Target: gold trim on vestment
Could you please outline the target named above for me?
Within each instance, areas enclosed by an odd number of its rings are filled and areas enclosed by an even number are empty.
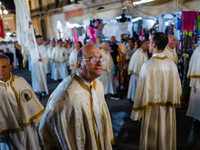
[[[31,122],[39,117],[45,112],[45,108],[43,108],[40,112],[35,115],[31,117],[27,123],[22,123],[26,126],[29,126]]]
[[[14,82],[15,77],[12,73],[12,79],[11,77],[10,85],[14,93],[17,100],[17,102],[20,114],[22,121],[23,124],[27,126],[29,126],[32,120],[33,121],[35,119],[36,119],[44,113],[45,109],[46,108],[43,109],[35,115],[29,118],[29,120],[26,124],[25,121],[23,119],[23,114],[22,116],[23,113],[20,106],[20,101],[17,93],[15,89],[12,85]]]
[[[26,101],[25,102],[22,98],[23,103],[24,101],[25,103],[30,101],[32,97],[32,92],[28,89],[26,89],[21,92],[21,97],[24,95],[22,95],[24,91],[28,90],[29,91],[31,95],[30,100]]]
[[[167,49],[171,52],[173,53],[174,61],[176,62],[174,62],[177,66],[178,64],[178,58],[177,57],[179,56],[175,57],[175,56],[174,52],[175,54],[174,50],[171,50],[167,45]]]
[[[56,59],[50,59],[53,61],[57,63],[63,63],[67,61],[69,60],[67,59],[61,62],[59,61],[54,60]]]
[[[0,86],[2,86],[6,87],[5,83],[1,83],[0,81]]]
[[[115,144],[114,143],[114,139],[115,138],[111,139],[111,145]]]
[[[200,75],[190,75],[188,76],[186,77],[188,78],[200,78]]]
[[[177,107],[181,107],[181,104],[176,104],[178,103],[173,104],[172,102],[164,102],[166,103],[162,102],[156,102],[158,103],[154,102],[148,102],[148,104],[144,106],[138,107],[137,108],[133,107],[132,108],[133,111],[138,111],[145,110],[149,107],[147,106],[166,106]]]
[[[131,70],[128,70],[128,72],[129,72],[136,75],[137,76],[138,76],[140,75],[136,73]]]
[[[168,58],[167,56],[162,57],[154,56],[150,58],[160,59],[158,60],[164,60]]]
[[[3,135],[7,133],[19,133],[17,132],[21,131],[20,127],[19,127],[15,129],[10,129],[2,130],[0,134],[1,135]]]
[[[78,67],[73,64],[70,64],[72,65],[68,65],[71,66],[76,67],[76,68]]]
[[[93,126],[94,132],[95,137],[98,150],[101,150],[101,144],[99,138],[98,139],[97,134],[96,125],[95,127],[96,122],[93,110],[93,100],[91,91],[92,85],[90,86],[87,85],[81,81],[80,77],[77,76],[76,73],[72,74],[71,77],[75,79],[80,85],[81,87],[90,93],[90,109],[92,122]],[[93,86],[96,86],[95,79],[93,82]]]
[[[103,69],[102,71],[106,71],[107,73],[107,69]]]

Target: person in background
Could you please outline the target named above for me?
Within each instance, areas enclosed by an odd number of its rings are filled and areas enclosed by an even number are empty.
[[[118,64],[117,57],[119,57],[119,53],[118,46],[116,43],[116,41],[115,36],[112,36],[111,38],[110,51],[112,58],[114,62],[113,76],[115,80],[115,83],[118,85],[115,87],[119,87],[118,71]]]
[[[18,66],[20,70],[22,67],[23,58],[21,52],[21,47],[16,41],[15,44],[16,57],[18,60],[18,64],[20,66]]]
[[[139,47],[140,49],[141,43],[141,41],[140,40],[136,40],[134,46],[134,48],[136,51]]]
[[[4,55],[0,55],[0,105],[1,109],[0,114],[0,122],[3,123],[2,129],[1,133],[3,140],[8,145],[10,150],[40,150],[39,141],[37,130],[37,125],[38,125],[45,110],[45,109],[39,101],[37,97],[31,87],[25,79],[21,77],[13,75],[11,72],[12,70],[12,65],[11,65],[8,57]]]
[[[101,51],[102,47],[102,38],[101,37],[97,37],[96,40],[96,45]]]
[[[133,102],[134,100],[136,95],[136,91],[139,77],[140,70],[142,66],[143,63],[148,60],[148,56],[147,51],[149,49],[148,42],[145,40],[144,39],[141,43],[141,47],[135,51],[135,52],[132,56],[129,62],[128,70],[129,74],[131,74],[130,80],[129,83],[127,98],[132,100]]]
[[[69,59],[69,64],[71,72],[71,74],[75,73],[77,70],[77,63],[76,65],[77,59],[77,54],[81,47],[82,47],[82,43],[80,41],[75,44],[75,48],[71,53]]]
[[[167,35],[161,32],[156,32],[152,37],[150,41],[150,51],[153,55],[151,59],[146,61],[142,66],[139,75],[137,90],[133,106],[131,115],[131,119],[135,121],[138,120],[142,120],[141,123],[140,141],[139,150],[176,150],[176,107],[181,107],[180,98],[182,93],[182,89],[178,71],[176,65],[162,52],[168,43],[168,39]]]

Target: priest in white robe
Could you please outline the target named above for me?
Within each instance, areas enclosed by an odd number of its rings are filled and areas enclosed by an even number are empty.
[[[147,61],[143,64],[139,75],[139,79],[138,84],[135,101],[132,108],[131,119],[135,120],[142,120],[141,126],[140,143],[139,150],[176,150],[176,116],[175,107],[181,107],[180,98],[182,91],[181,84],[177,68],[174,62],[173,62],[162,52],[167,44],[168,40],[167,35],[161,32],[158,32],[153,35],[150,41],[150,51],[153,55],[151,59]]]
[[[48,56],[48,63],[46,68],[45,69],[46,74],[52,74],[52,55],[53,49],[55,46],[55,41],[52,40],[50,43],[50,45],[47,50]]]
[[[143,42],[142,40],[141,47],[136,50],[132,56],[129,62],[128,70],[128,74],[131,75],[129,83],[127,98],[132,100],[133,102],[135,98],[137,85],[140,71],[141,67],[144,62],[148,60],[148,56],[147,51],[149,48],[148,43],[145,39]]]
[[[178,65],[178,57],[176,51],[177,40],[176,36],[172,35],[168,35],[168,43],[166,47],[165,48],[163,53],[169,58],[177,65]]]
[[[101,51],[104,59],[105,59],[105,63],[103,65],[103,70],[101,75],[98,79],[103,83],[104,88],[104,92],[105,96],[107,94],[116,94],[116,90],[114,86],[113,72],[112,74],[112,72],[114,68],[114,63],[111,55],[109,51],[110,47],[110,44],[108,42],[104,42],[102,43],[102,47]]]
[[[187,78],[190,78],[190,83],[191,91],[189,103],[188,108],[186,115],[192,117],[197,120],[200,121],[200,57],[200,47],[197,47],[195,51],[193,53],[190,60],[188,74],[187,73]]]
[[[77,59],[77,54],[81,47],[82,47],[82,43],[81,42],[77,42],[75,45],[75,49],[70,53],[69,61],[70,71],[71,69],[71,74],[75,73],[77,70],[77,63],[76,65]]]
[[[45,110],[37,98],[31,87],[24,78],[11,74],[12,67],[9,63],[9,58],[4,55],[0,55],[0,111],[0,122],[3,123],[2,130],[0,134],[5,142],[9,147],[10,150],[40,150],[38,135],[36,127],[40,121],[43,114]]]
[[[104,96],[103,86],[101,82],[97,78],[101,75],[103,67],[102,61],[102,56],[101,52],[99,48],[92,44],[88,44],[83,47],[78,53],[77,60],[78,71],[70,76],[64,79],[52,94],[49,99],[46,109],[41,121],[39,128],[39,134],[41,138],[44,145],[44,149],[54,149],[73,150],[77,149],[84,150],[112,150],[113,138],[113,134],[111,121],[109,111],[106,104]]]
[[[67,66],[68,56],[66,48],[62,47],[63,42],[62,40],[58,40],[58,45],[53,49],[52,56],[52,73],[51,78],[55,80],[56,82],[59,79],[65,79],[68,75],[68,71]]]
[[[43,96],[42,95],[42,93],[46,93],[44,94],[48,95],[48,91],[47,82],[46,74],[44,68],[46,68],[48,61],[48,57],[46,47],[42,44],[43,40],[42,36],[40,35],[36,36],[37,47],[38,47],[39,58],[38,58],[35,46],[32,41],[31,37],[30,28],[26,33],[26,37],[27,39],[26,44],[26,48],[27,46],[30,52],[31,60],[31,75],[32,85],[33,91],[39,94],[39,97]],[[32,24],[31,22],[30,25]]]

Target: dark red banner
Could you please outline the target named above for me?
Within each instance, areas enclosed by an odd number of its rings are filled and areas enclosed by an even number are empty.
[[[0,36],[1,38],[5,38],[4,32],[3,23],[2,19],[0,19]]]

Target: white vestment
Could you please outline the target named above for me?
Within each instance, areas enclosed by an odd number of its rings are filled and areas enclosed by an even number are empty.
[[[198,48],[194,51],[190,60],[188,74],[187,73],[187,78],[190,78],[190,83],[191,91],[189,103],[188,109],[186,115],[194,118],[200,121],[200,57],[199,59],[200,53],[200,47],[196,47]]]
[[[70,71],[71,69],[71,74],[75,73],[77,70],[77,56],[78,50],[74,49],[70,54],[69,61]]]
[[[47,51],[45,46],[41,44],[42,45],[36,45],[38,46],[38,50],[39,56],[42,60],[42,62],[39,62],[35,47],[33,44],[33,43],[30,36],[31,36],[29,31],[28,30],[26,34],[27,38],[26,45],[28,48],[30,52],[31,60],[31,71],[32,87],[34,92],[46,92],[47,95],[48,93],[47,81],[46,74],[44,68],[46,68],[48,62],[48,58]]]
[[[98,79],[103,83],[104,88],[104,92],[105,96],[107,94],[115,94],[116,92],[114,85],[113,75],[112,71],[114,68],[114,63],[111,55],[109,51],[106,51],[102,49],[101,51],[104,59],[106,60],[105,64],[103,64],[103,70],[101,75]]]
[[[177,65],[178,65],[178,58],[175,47],[174,49],[169,48],[169,46],[167,45],[164,50],[163,53],[169,58]]]
[[[52,52],[54,47],[50,46],[49,45],[47,50],[48,58],[48,63],[46,68],[45,69],[46,74],[49,74],[50,73],[51,75],[52,71],[52,58],[51,60],[52,56]]]
[[[68,57],[67,50],[63,47],[59,48],[57,45],[53,50],[52,55],[52,64],[53,68],[51,77],[53,79],[56,81],[59,79],[65,79],[68,75],[67,65]]]
[[[49,99],[47,105],[46,110],[42,118],[39,128],[39,134],[44,144],[44,149],[54,149],[73,150],[77,149],[84,150],[96,150],[100,149],[105,150],[111,150],[112,148],[111,143],[113,143],[113,137],[112,126],[110,116],[104,96],[103,87],[102,83],[98,80],[94,80],[92,84],[87,83],[77,72],[64,79],[52,94]]]
[[[139,76],[138,85],[136,93],[135,101],[132,110],[131,119],[136,120],[134,121],[142,119],[140,139],[140,150],[176,150],[176,118],[175,107],[181,107],[180,98],[182,91],[181,84],[177,68],[175,64],[163,53],[155,53],[151,59],[145,62],[142,66]]]
[[[129,83],[127,98],[132,100],[133,102],[135,98],[135,96],[138,80],[138,78],[140,71],[141,68],[143,63],[148,60],[148,56],[147,52],[145,52],[140,48],[136,50],[133,54],[129,62],[128,71],[129,75],[130,73],[131,75]]]
[[[31,87],[24,79],[24,78],[12,75],[11,74],[11,79],[6,82],[0,81],[0,116],[0,120],[3,124],[1,135],[3,135],[3,137],[5,141],[8,145],[10,150],[38,150],[40,149],[38,135],[36,127],[40,121],[43,114],[45,110],[37,98]]]

